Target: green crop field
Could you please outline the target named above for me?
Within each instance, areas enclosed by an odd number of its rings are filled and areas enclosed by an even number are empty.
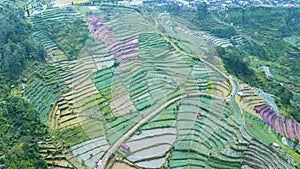
[[[204,10],[208,7],[200,2],[195,7],[181,6],[171,3],[167,6],[144,3],[144,5],[120,5],[128,1],[117,2],[113,1],[109,2],[81,0],[55,0],[52,5],[42,1],[30,2],[23,7],[27,14],[24,23],[30,30],[30,40],[39,45],[34,47],[26,46],[27,55],[23,57],[29,61],[17,60],[18,65],[24,64],[24,70],[9,62],[10,55],[20,53],[21,45],[13,45],[15,39],[10,39],[8,44],[1,46],[4,60],[0,65],[13,65],[11,70],[6,66],[0,74],[0,81],[4,81],[5,70],[11,73],[21,71],[15,78],[5,84],[0,83],[0,111],[1,121],[0,128],[3,132],[0,141],[0,165],[9,168],[22,168],[18,163],[8,161],[20,158],[28,162],[27,154],[38,159],[44,168],[78,168],[82,169],[103,168],[112,168],[123,165],[129,168],[203,168],[218,169],[275,168],[292,169],[300,166],[300,156],[296,149],[300,141],[299,124],[287,118],[297,119],[293,112],[297,107],[299,98],[298,69],[290,60],[294,60],[298,64],[298,35],[283,35],[284,26],[281,17],[275,17],[271,14],[280,14],[289,17],[290,13],[297,14],[292,7],[289,13],[280,8],[271,10],[264,17],[260,16],[266,11],[264,7],[244,8],[242,17],[237,6],[224,12],[217,9]],[[266,103],[287,123],[282,126],[283,135],[275,134],[274,127],[265,123],[259,114],[255,114],[253,107]],[[289,22],[286,17],[286,24],[291,24],[291,31],[297,32],[297,24]],[[40,168],[35,164],[29,165],[25,161],[23,168]],[[34,51],[40,52],[41,58],[36,58]],[[283,136],[287,136],[286,141],[289,145],[285,145]],[[296,73],[290,77],[288,72]],[[0,36],[6,32],[0,30]],[[4,137],[8,133],[9,138]]]

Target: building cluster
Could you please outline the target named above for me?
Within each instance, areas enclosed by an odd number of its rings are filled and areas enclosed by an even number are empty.
[[[141,5],[145,3],[150,3],[158,6],[167,5],[174,3],[179,5],[180,6],[187,6],[189,7],[196,6],[201,3],[206,3],[208,8],[215,9],[226,10],[230,7],[245,7],[253,5],[265,5],[272,6],[293,7],[300,7],[300,2],[295,0],[287,1],[289,0],[275,0],[277,1],[271,0],[125,0],[123,1],[118,1],[119,4],[130,6],[133,5],[137,5],[135,6]]]
[[[278,6],[287,6],[285,7],[299,6],[299,2],[295,1],[279,0],[275,1],[271,0],[224,0],[206,0],[208,1],[204,1],[211,7],[219,8],[223,10],[226,10],[226,8],[231,7],[245,7],[253,5],[261,5]]]

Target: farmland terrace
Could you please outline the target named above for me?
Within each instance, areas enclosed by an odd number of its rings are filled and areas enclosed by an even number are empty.
[[[52,137],[48,137],[39,143],[40,153],[46,160],[48,165],[57,168],[112,168],[116,163],[137,168],[231,168],[295,168],[298,160],[290,160],[300,156],[271,146],[252,132],[256,130],[247,126],[246,120],[252,120],[243,112],[253,109],[256,105],[266,103],[263,98],[257,97],[249,87],[226,73],[213,47],[217,46],[228,47],[232,45],[228,39],[221,39],[195,28],[192,23],[182,18],[174,17],[168,13],[150,12],[142,12],[139,8],[103,4],[99,6],[77,6],[71,11],[59,8],[50,8],[45,10],[41,17],[31,17],[34,28],[34,38],[47,49],[47,66],[33,65],[26,78],[24,95],[40,113],[41,120],[51,128]],[[291,130],[300,130],[289,117],[275,120],[285,123],[288,138],[296,140],[300,133]],[[79,25],[79,29],[74,34],[75,28],[60,35],[54,35],[46,26],[59,27],[67,24]],[[73,50],[65,45],[70,42],[78,43]],[[61,36],[70,37],[70,31],[76,38],[65,40]],[[238,90],[244,94],[236,103]],[[265,114],[260,114],[264,120]],[[80,39],[81,35],[86,37]]]

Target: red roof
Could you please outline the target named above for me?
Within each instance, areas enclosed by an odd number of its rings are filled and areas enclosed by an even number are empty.
[[[252,122],[248,122],[248,126],[252,127],[253,126]]]
[[[122,143],[120,146],[120,148],[124,150],[129,151],[130,149],[126,144]]]
[[[198,119],[202,117],[202,113],[199,112],[197,115],[197,117]]]

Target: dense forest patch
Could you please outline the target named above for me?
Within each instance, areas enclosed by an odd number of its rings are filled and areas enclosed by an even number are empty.
[[[1,135],[0,140],[0,165],[5,168],[47,168],[47,165],[40,154],[38,152],[37,142],[39,138],[47,134],[47,128],[41,121],[38,115],[38,112],[29,101],[22,97],[15,89],[21,75],[22,71],[26,69],[32,62],[37,61],[43,62],[46,54],[44,48],[40,45],[34,42],[32,35],[33,29],[32,25],[24,16],[24,10],[13,2],[4,1],[0,4],[1,10],[0,16],[1,20],[0,25],[0,103],[0,117],[1,121],[0,126],[0,131]]]

